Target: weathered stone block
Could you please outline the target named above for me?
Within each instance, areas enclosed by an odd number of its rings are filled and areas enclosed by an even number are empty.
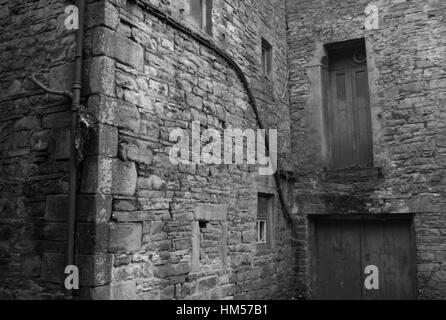
[[[116,125],[115,122],[116,109],[117,101],[113,98],[103,95],[92,95],[88,100],[88,107],[94,116],[96,120],[100,123],[110,125]]]
[[[165,190],[166,188],[166,182],[158,176],[154,175],[152,175],[148,178],[138,178],[137,185],[138,189],[157,190]]]
[[[200,279],[198,283],[198,288],[203,291],[208,290],[215,288],[218,282],[218,277],[216,276],[210,276],[212,277],[208,277]]]
[[[57,160],[69,159],[70,155],[70,130],[65,128],[61,129],[59,129],[54,132],[55,139],[53,157]]]
[[[114,160],[110,158],[94,157],[84,160],[83,176],[81,190],[82,193],[92,194],[97,193],[107,194],[111,194],[112,188],[112,176]]]
[[[63,90],[70,91],[72,90],[72,86],[74,79],[74,73],[75,67],[74,63],[69,63],[55,67],[50,70],[49,79],[49,88],[56,90]]]
[[[103,24],[108,27],[112,29],[116,29],[116,28],[119,23],[119,13],[117,9],[108,1],[100,1],[95,3],[89,4],[86,13],[86,23],[89,28]]]
[[[94,55],[103,55],[111,57],[122,63],[134,68],[135,69],[142,72],[144,69],[144,50],[142,46],[123,35],[106,28],[97,28],[93,37],[95,45],[93,51]]]
[[[154,267],[154,271],[153,272],[155,277],[164,279],[167,278],[174,276],[178,276],[187,274],[191,271],[190,264],[188,263],[181,263],[177,264],[168,264]]]
[[[110,252],[131,252],[136,251],[141,249],[142,243],[142,224],[138,223],[127,224],[120,223],[116,224],[113,224],[110,229]]]
[[[28,255],[23,258],[22,263],[21,265],[23,274],[28,277],[36,277],[40,276],[41,268],[41,263],[42,263],[41,259],[39,255]]]
[[[55,222],[67,221],[68,214],[69,208],[69,200],[68,195],[49,195],[46,201],[45,216],[45,220]]]
[[[136,290],[136,283],[133,281],[129,281],[123,283],[117,284],[113,284],[111,287],[111,299],[114,300],[135,300],[137,299]]]
[[[76,252],[80,254],[94,254],[106,252],[108,248],[109,240],[109,224],[105,223],[77,223],[76,228]]]
[[[119,157],[124,160],[131,161],[138,163],[147,165],[151,165],[153,160],[153,153],[151,149],[146,146],[142,143],[140,145],[132,144],[123,141],[119,146]]]
[[[39,119],[35,116],[26,116],[28,117],[24,117],[17,121],[14,125],[14,131],[22,131],[35,129],[40,127],[40,123]]]
[[[111,281],[111,274],[113,257],[109,254],[102,254],[98,255],[77,255],[76,260],[79,268],[80,278],[80,286],[89,286],[93,287],[98,286],[103,286],[109,284]]]
[[[90,60],[88,66],[87,64],[89,79],[88,83],[89,85],[89,90],[91,94],[99,94],[101,93],[109,96],[113,96],[115,92],[115,62],[111,59],[107,57],[102,56],[100,57],[95,57]]]
[[[50,139],[51,137],[51,131],[47,130],[44,131],[36,132],[32,135],[31,142],[31,146],[32,150],[39,151],[44,151],[48,148]]]
[[[247,230],[242,232],[242,239],[244,243],[252,243],[256,241],[256,234],[255,230]]]
[[[174,298],[175,290],[175,286],[171,285],[172,286],[168,286],[161,291],[160,299],[163,300],[170,300]]]
[[[45,240],[54,241],[65,241],[67,238],[67,224],[65,223],[44,223],[43,227],[42,228],[43,239]]]
[[[41,276],[42,280],[49,282],[58,283],[62,283],[64,278],[65,262],[65,255],[57,253],[45,253],[42,258],[42,265]]]
[[[118,152],[118,130],[116,127],[105,125],[99,125],[94,133],[90,134],[85,146],[85,155],[89,156],[93,156],[97,155],[102,156],[116,157]]]
[[[80,298],[82,300],[102,300],[106,301],[111,299],[111,289],[110,285],[105,285],[107,286],[95,287],[94,288],[88,287],[81,287]]]
[[[69,112],[58,112],[56,113],[52,113],[47,115],[43,117],[42,122],[42,127],[50,129],[55,128],[66,128],[70,126],[71,122],[71,113]]]
[[[136,132],[139,132],[140,128],[140,124],[141,120],[139,111],[138,111],[137,107],[129,103],[123,101],[115,102],[114,108],[115,114],[115,125],[121,128]]]
[[[198,205],[195,210],[195,215],[194,213],[195,220],[204,221],[226,221],[227,219],[227,207],[228,206],[224,205],[204,204],[202,205]]]
[[[126,212],[133,211],[137,211],[137,205],[135,200],[117,199],[116,198],[113,202],[113,210],[116,211],[122,211]]]
[[[79,195],[77,202],[77,221],[94,222],[100,223],[103,222],[108,222],[110,218],[112,209],[112,197],[107,195],[101,194],[95,195]]]
[[[113,163],[113,178],[112,176],[113,182],[112,193],[119,195],[130,196],[134,195],[136,191],[137,177],[137,173],[135,163],[131,162],[124,162],[116,159]]]

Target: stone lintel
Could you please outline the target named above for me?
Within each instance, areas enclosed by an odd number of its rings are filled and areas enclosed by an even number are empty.
[[[227,206],[225,205],[205,204],[201,204],[203,205],[198,205],[195,210],[194,218],[198,221],[206,221],[210,222],[217,221],[227,221]]]

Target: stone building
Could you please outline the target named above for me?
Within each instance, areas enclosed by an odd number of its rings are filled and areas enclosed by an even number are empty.
[[[337,0],[171,0],[88,0],[85,12],[82,62],[81,132],[76,139],[77,186],[74,261],[79,270],[80,288],[75,295],[82,299],[198,299],[399,298],[446,299],[446,3],[441,0]],[[46,89],[72,90],[76,57],[76,31],[67,29],[67,6],[75,3],[63,0],[0,0],[0,133],[1,137],[0,206],[0,299],[63,299],[68,240],[71,236],[68,224],[69,200],[71,103],[69,98],[51,94],[29,78],[34,72]],[[257,164],[184,164],[171,162],[172,130],[183,129],[194,141],[193,129],[199,121],[200,133],[208,129],[278,129],[278,167],[276,176],[259,175]],[[379,289],[363,289],[370,265],[379,269]]]

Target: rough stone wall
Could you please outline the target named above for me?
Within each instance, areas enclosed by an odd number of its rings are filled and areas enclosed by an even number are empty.
[[[295,186],[295,198],[293,211],[300,219],[300,226],[304,231],[308,223],[307,214],[329,213],[414,213],[417,249],[418,283],[420,298],[446,298],[445,221],[445,158],[446,36],[445,6],[443,1],[422,1],[386,0],[374,2],[380,10],[380,30],[365,30],[364,25],[365,18],[364,11],[370,1],[304,1],[294,0],[287,3],[288,20],[289,66],[291,71],[290,90],[290,106],[292,122],[292,146],[294,170],[301,180]],[[367,49],[373,130],[374,168],[334,172],[325,172],[324,135],[322,121],[321,59],[324,45],[359,38],[365,38]],[[309,272],[308,231],[299,234],[299,251],[300,283],[306,287]]]
[[[38,72],[38,77],[46,85],[54,89],[71,90],[75,45],[75,32],[67,30],[63,24],[66,18],[65,9],[72,1],[4,1],[0,2],[1,31],[0,48],[1,161],[0,218],[0,297],[8,299],[59,299],[64,297],[63,279],[66,255],[66,223],[68,208],[68,166],[69,152],[70,100],[46,94],[27,78],[34,72]],[[109,281],[110,267],[109,256],[94,253],[104,253],[99,244],[106,241],[95,235],[104,235],[96,230],[102,227],[98,222],[105,220],[111,209],[111,198],[82,194],[78,200],[77,250],[76,262],[81,271],[81,286],[99,285]],[[108,12],[102,1],[88,1],[86,21],[87,28],[84,77],[85,97],[104,90],[106,69],[102,68],[103,59],[92,59],[91,33],[95,25],[113,23],[113,14]],[[92,134],[85,140],[84,157],[101,152],[111,152],[117,144],[98,145],[97,134]],[[101,133],[108,128],[101,128],[95,132]]]
[[[90,286],[83,292],[92,298],[135,299],[193,299],[290,298],[296,295],[291,229],[284,220],[272,177],[256,177],[257,167],[244,165],[173,165],[169,159],[169,151],[173,144],[168,138],[172,129],[181,128],[191,133],[192,121],[199,121],[202,128],[215,128],[221,132],[226,128],[257,128],[253,110],[249,104],[247,94],[235,72],[219,56],[152,16],[133,1],[106,1],[109,11],[119,13],[119,23],[97,27],[92,33],[92,55],[108,68],[103,74],[101,87],[89,99],[89,109],[95,110],[102,129],[98,134],[99,153],[85,160],[81,193],[112,198],[112,215],[96,225],[96,239],[103,239],[107,245],[102,252],[112,254],[111,277],[107,283]],[[289,114],[286,91],[287,76],[285,6],[283,1],[230,1],[214,0],[213,37],[203,34],[225,50],[236,60],[248,77],[259,105],[262,118],[270,128],[279,128],[281,166],[285,168],[289,141]],[[257,192],[274,194],[274,249],[261,252],[257,251],[255,224],[257,209]],[[274,72],[271,80],[261,76],[260,58],[262,35],[274,46]],[[161,1],[160,8],[186,25],[192,27],[188,14],[188,1]]]
[[[53,71],[60,65],[73,58],[73,34],[66,32],[61,26],[60,16],[67,4],[62,1],[17,1],[1,0],[0,5],[0,106],[1,155],[0,188],[0,298],[51,298],[60,296],[60,286],[46,282],[48,266],[45,262],[45,253],[61,251],[65,235],[63,231],[64,227],[46,213],[46,209],[52,206],[59,195],[67,192],[67,151],[64,147],[67,135],[67,103],[62,99],[46,95],[36,88],[27,78],[31,73],[43,68],[49,68],[40,76],[48,82]]]
[[[302,292],[309,296],[308,213],[414,213],[420,298],[445,298],[446,282],[445,156],[446,42],[445,7],[441,0],[423,1],[383,0],[375,3],[380,9],[380,30],[364,31],[364,9],[369,1],[236,0],[214,0],[213,36],[204,35],[234,58],[248,78],[267,127],[279,129],[279,168],[292,171],[300,179],[294,184],[293,212],[297,223],[293,233],[284,220],[272,178],[258,177],[254,166],[200,166],[172,165],[168,158],[170,130],[182,127],[190,133],[193,120],[200,121],[201,128],[258,128],[245,91],[234,71],[211,51],[151,16],[131,0],[89,1],[85,42],[84,103],[98,121],[85,144],[79,176],[76,261],[81,273],[81,298],[145,299],[252,298],[263,299],[296,297]],[[71,1],[22,1],[0,0],[0,126],[1,130],[0,231],[0,298],[61,298],[66,234],[69,105],[66,100],[45,94],[26,79],[33,72],[47,67],[40,75],[46,84],[57,89],[70,89],[75,35],[63,29],[63,10]],[[320,63],[324,44],[365,37],[367,47],[373,122],[374,168],[335,172],[325,172]],[[255,243],[256,192],[275,194],[274,217],[274,249],[259,252]],[[189,27],[188,1],[150,1]],[[274,45],[273,74],[269,79],[260,74],[261,36]]]

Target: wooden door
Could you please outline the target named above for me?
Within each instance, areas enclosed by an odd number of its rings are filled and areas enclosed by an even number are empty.
[[[332,64],[330,71],[330,83],[329,108],[328,112],[329,118],[329,135],[331,158],[331,167],[335,169],[356,166],[362,166],[371,165],[373,161],[372,148],[372,135],[368,78],[367,65],[364,63],[354,63],[349,56],[342,56]]]
[[[371,220],[316,219],[313,224],[312,263],[313,298],[318,299],[342,300],[377,299],[387,300],[396,299],[416,299],[416,278],[415,249],[411,221],[406,219]],[[367,290],[364,284],[366,276],[365,267],[372,265],[379,269],[379,290]]]

